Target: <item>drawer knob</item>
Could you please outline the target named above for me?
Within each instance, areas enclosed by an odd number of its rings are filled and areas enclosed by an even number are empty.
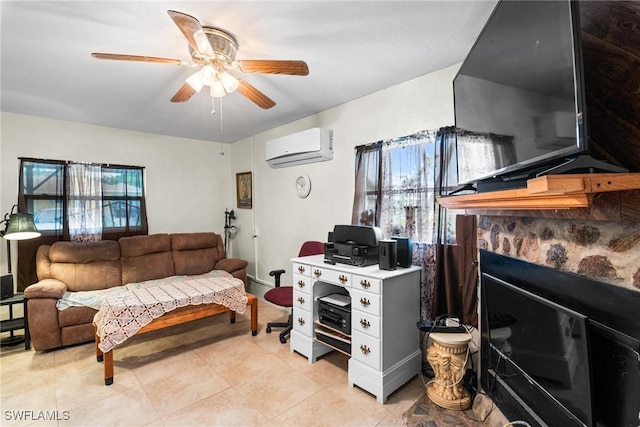
[[[339,281],[344,284],[345,283],[348,281],[348,277],[344,275],[340,275],[338,278]]]
[[[362,328],[366,329],[370,327],[370,323],[369,321],[365,319],[361,319],[360,322]]]
[[[298,318],[298,322],[300,326],[303,326],[305,324],[305,320],[302,318]]]
[[[369,347],[363,344],[359,346],[361,351],[364,355],[368,355],[371,351]]]
[[[300,304],[304,304],[305,303],[305,299],[302,297],[298,297],[297,300]]]
[[[298,272],[301,274],[303,274],[305,271],[305,267],[303,266],[299,266],[298,268]]]
[[[301,289],[305,287],[306,284],[305,283],[303,280],[299,280],[297,284],[298,284],[299,288],[301,288]]]
[[[368,307],[370,305],[370,301],[366,298],[362,297],[360,300],[361,305],[364,307]]]
[[[314,270],[314,276],[316,277],[320,277],[322,275],[322,271],[317,269],[318,270]]]
[[[364,279],[360,281],[360,284],[362,288],[366,289],[370,288],[371,285],[369,281],[365,279]]]

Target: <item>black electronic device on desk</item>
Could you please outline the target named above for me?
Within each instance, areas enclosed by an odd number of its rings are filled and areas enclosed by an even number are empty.
[[[379,257],[379,242],[382,238],[382,233],[379,227],[347,225],[336,225],[330,239],[331,241],[325,244],[325,262],[330,264],[341,263],[356,266],[367,266],[377,264]]]
[[[320,323],[327,325],[337,330],[346,334],[351,334],[351,303],[349,295],[337,294],[331,294],[318,299],[319,303],[318,310],[319,319]]]
[[[318,298],[318,327],[315,328],[316,340],[320,341],[346,354],[350,355],[351,351],[351,300],[349,295],[336,293]]]

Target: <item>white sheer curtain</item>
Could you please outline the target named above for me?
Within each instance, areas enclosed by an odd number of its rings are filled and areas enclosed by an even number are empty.
[[[396,235],[409,237],[415,242],[433,243],[436,235],[436,217],[437,211],[435,203],[436,163],[436,131],[423,131],[415,134],[390,140],[383,141],[382,152],[381,209],[380,226],[386,238]]]
[[[67,193],[68,197],[67,210],[70,239],[72,241],[98,241],[102,239],[102,166],[91,164],[74,163],[67,166]]]
[[[516,161],[516,154],[512,136],[499,135],[493,134],[472,132],[458,129],[457,134],[457,155],[459,182],[467,182],[477,178],[486,177],[498,169],[514,164]]]

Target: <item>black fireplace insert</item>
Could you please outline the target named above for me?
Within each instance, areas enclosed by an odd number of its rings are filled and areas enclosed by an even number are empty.
[[[484,389],[510,420],[524,420],[533,425],[607,427],[637,427],[640,423],[640,292],[601,282],[593,279],[482,250],[480,254],[481,286],[481,383]]]

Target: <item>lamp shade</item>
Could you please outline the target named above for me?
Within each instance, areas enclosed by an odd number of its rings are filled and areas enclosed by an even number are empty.
[[[224,97],[226,94],[225,90],[222,83],[220,81],[216,80],[211,84],[210,89],[210,95],[213,97]]]
[[[33,216],[32,214],[24,213],[16,213],[10,215],[8,225],[3,237],[8,240],[25,240],[40,237],[41,233],[37,229],[34,223]]]
[[[225,71],[218,74],[218,76],[227,93],[231,93],[236,90],[239,86],[239,81],[234,77]]]
[[[204,83],[201,76],[201,69],[200,71],[196,72],[186,79],[186,81],[196,92],[200,92],[200,91],[204,85]]]

